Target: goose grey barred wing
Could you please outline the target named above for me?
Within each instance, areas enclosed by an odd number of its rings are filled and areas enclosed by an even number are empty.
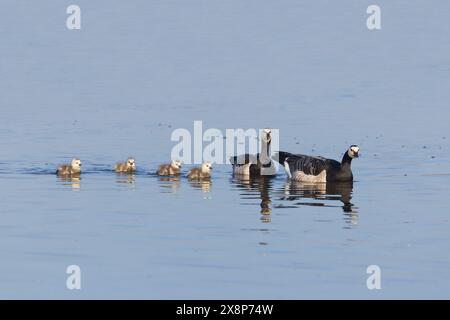
[[[279,151],[278,155],[278,159],[279,163],[285,166],[287,162],[289,170],[291,174],[297,171],[303,172],[304,174],[317,176],[324,170],[328,170],[330,163],[328,159],[323,158],[297,154],[293,154],[286,152]]]
[[[289,166],[291,173],[298,171],[300,171],[307,175],[312,175],[316,176],[325,170],[327,170],[329,166],[326,160],[315,157],[303,155],[295,155],[294,157],[290,157],[286,158],[285,162],[287,162]]]

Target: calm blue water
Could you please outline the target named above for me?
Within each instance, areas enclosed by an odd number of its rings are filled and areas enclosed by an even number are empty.
[[[82,8],[82,30],[70,31],[65,28],[66,7],[73,2],[5,0],[0,4],[0,251],[0,298],[255,298],[450,298],[450,223],[449,219],[450,137],[448,128],[450,87],[449,1],[377,1],[382,10],[382,30],[373,32],[366,29],[366,8],[373,1],[237,1],[200,0],[144,1],[75,1]],[[205,128],[279,128],[281,149],[292,152],[316,154],[338,159],[350,144],[360,144],[362,157],[353,162],[354,188],[320,188],[289,183],[282,171],[272,180],[244,182],[233,179],[228,165],[215,165],[211,184],[191,184],[183,176],[177,181],[164,181],[152,174],[160,163],[168,161],[173,143],[169,137],[175,128],[193,129],[193,120],[202,120]],[[63,181],[53,174],[57,165],[75,156],[82,158],[85,170],[80,181]],[[140,171],[134,176],[118,176],[110,170],[115,162],[134,154]],[[82,271],[82,291],[66,290],[66,266],[78,264]],[[374,263],[382,269],[381,291],[366,289],[366,268]]]

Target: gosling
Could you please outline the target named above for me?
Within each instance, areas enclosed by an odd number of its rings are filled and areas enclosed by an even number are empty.
[[[135,159],[131,157],[129,157],[126,162],[121,163],[117,163],[115,167],[115,171],[118,173],[132,173],[136,171],[136,168]]]
[[[178,160],[171,160],[173,161],[169,164],[164,164],[160,165],[158,170],[157,171],[157,175],[162,176],[175,176],[180,174],[181,164],[182,163]]]
[[[200,168],[194,168],[189,171],[187,175],[188,179],[193,180],[198,180],[209,179],[211,176],[212,165],[208,162],[204,162]]]
[[[81,169],[82,165],[81,160],[77,158],[72,159],[72,160],[70,165],[63,165],[59,166],[56,172],[57,175],[64,176],[78,175],[81,173]]]

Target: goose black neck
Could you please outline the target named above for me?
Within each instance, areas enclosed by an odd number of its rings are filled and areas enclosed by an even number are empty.
[[[349,156],[347,151],[346,151],[342,159],[341,165],[342,163],[342,165],[346,165],[350,166],[352,161],[352,158]]]

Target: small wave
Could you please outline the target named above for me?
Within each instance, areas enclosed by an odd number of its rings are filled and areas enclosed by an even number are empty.
[[[56,173],[56,169],[44,168],[28,168],[24,169],[21,169],[17,170],[17,173],[25,174],[42,175],[54,174]]]

